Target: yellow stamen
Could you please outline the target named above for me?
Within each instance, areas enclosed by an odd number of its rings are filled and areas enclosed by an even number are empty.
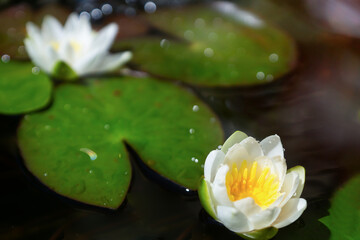
[[[236,201],[248,197],[252,197],[257,204],[263,208],[269,207],[280,195],[279,191],[278,191],[280,183],[276,175],[270,173],[270,167],[265,167],[260,173],[258,170],[258,164],[256,161],[248,168],[246,160],[243,160],[240,168],[238,171],[237,165],[234,163],[231,170],[227,173],[226,178],[226,184],[228,196],[231,201]]]
[[[73,48],[75,52],[79,52],[80,51],[82,47],[81,46],[77,41],[70,41],[70,44],[72,48]]]
[[[54,50],[57,51],[59,50],[60,46],[59,42],[53,41],[50,43]]]

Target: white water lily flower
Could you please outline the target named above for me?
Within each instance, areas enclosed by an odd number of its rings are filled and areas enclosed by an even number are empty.
[[[278,135],[269,136],[260,142],[239,131],[233,134],[224,144],[221,150],[213,150],[207,157],[204,167],[204,178],[199,188],[199,196],[204,209],[216,220],[232,231],[248,239],[269,239],[275,235],[278,229],[286,226],[297,220],[306,208],[307,204],[306,200],[300,197],[304,186],[305,176],[305,171],[303,167],[299,166],[287,170],[282,143]]]
[[[129,60],[132,56],[131,52],[125,52],[113,54],[109,54],[109,50],[113,42],[118,30],[117,25],[113,23],[106,26],[98,32],[93,31],[89,19],[85,16],[79,16],[73,12],[68,18],[64,27],[60,23],[58,20],[51,16],[46,16],[42,24],[41,30],[31,22],[28,22],[26,26],[28,36],[24,41],[27,52],[34,63],[36,65],[49,74],[64,79],[72,79],[85,74],[107,72],[115,69]]]

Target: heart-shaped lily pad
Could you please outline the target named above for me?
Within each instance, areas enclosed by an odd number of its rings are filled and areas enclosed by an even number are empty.
[[[119,42],[114,45],[114,50],[130,49],[134,52],[133,63],[138,65],[140,69],[157,76],[174,79],[201,86],[233,86],[254,85],[268,82],[289,72],[294,66],[296,58],[296,49],[293,40],[280,30],[251,13],[241,9],[230,3],[216,3],[211,8],[199,7],[161,11],[145,16],[147,20],[163,33],[163,36],[157,35],[140,38],[134,38],[123,42]]]
[[[35,67],[30,63],[25,63],[12,61],[6,62],[10,60],[3,56],[3,61],[0,61],[0,114],[19,114],[32,111],[43,107],[47,105],[51,97],[52,84],[49,78],[41,72],[39,68]]]
[[[145,164],[158,173],[176,183],[190,189],[196,189],[203,172],[203,165],[206,155],[223,141],[223,133],[218,120],[205,104],[185,90],[171,84],[150,79],[139,79],[127,77],[120,79],[100,79],[90,83],[87,87],[67,84],[59,87],[55,93],[53,106],[46,111],[25,116],[19,128],[19,145],[26,166],[39,180],[59,194],[89,204],[110,208],[117,208],[123,201],[131,179],[131,168],[125,146],[125,142],[135,150]]]

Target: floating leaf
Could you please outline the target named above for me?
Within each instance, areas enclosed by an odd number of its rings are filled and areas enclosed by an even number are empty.
[[[67,84],[60,86],[55,93],[53,106],[49,110],[29,115],[24,118],[19,129],[19,144],[26,166],[39,180],[59,194],[93,205],[111,208],[117,208],[123,201],[131,179],[131,168],[124,143],[132,147],[147,166],[161,175],[180,185],[190,189],[196,189],[203,172],[203,163],[208,152],[223,142],[223,134],[219,123],[215,115],[198,99],[186,91],[174,85],[149,79],[124,78],[126,79],[103,79],[93,82],[87,87]]]
[[[139,38],[133,38],[126,41],[119,42],[114,45],[114,50],[130,49],[134,52],[133,63],[138,65],[140,69],[157,76],[174,79],[201,86],[233,86],[254,85],[268,82],[289,72],[294,66],[296,58],[296,50],[293,40],[281,31],[250,12],[241,9],[230,3],[216,3],[211,9],[204,7],[198,7],[161,11],[146,16],[147,20],[162,32],[164,36],[157,35]]]
[[[35,67],[30,63],[10,61],[6,63],[0,61],[0,113],[5,114],[19,114],[39,109],[47,105],[51,97],[52,84],[49,78],[41,72],[39,68]]]
[[[339,239],[343,239],[350,240],[360,239],[360,193],[359,189],[360,183],[360,174],[352,179],[341,189],[336,193],[332,201],[332,205],[329,211],[330,215],[320,219],[320,221],[326,225],[330,229],[331,233],[331,240]]]

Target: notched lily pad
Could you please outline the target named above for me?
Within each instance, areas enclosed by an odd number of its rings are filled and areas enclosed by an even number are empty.
[[[0,61],[0,114],[21,114],[39,109],[47,105],[51,98],[52,84],[49,78],[36,67],[30,63],[16,62],[3,57],[3,61]]]
[[[201,101],[187,91],[171,84],[148,79],[124,78],[122,79],[102,79],[90,83],[88,87],[73,85],[63,85],[56,90],[53,105],[49,110],[38,113],[27,115],[22,122],[18,132],[20,149],[26,166],[39,180],[59,194],[89,204],[111,208],[117,208],[123,201],[130,183],[131,169],[124,142],[130,145],[137,153],[145,164],[158,173],[176,183],[190,189],[196,189],[203,172],[203,166],[206,155],[223,141],[223,133],[216,117]]]
[[[161,32],[162,36],[158,33],[144,38],[134,38],[114,44],[114,50],[130,49],[134,52],[133,62],[141,69],[154,75],[202,86],[238,86],[262,84],[270,81],[287,73],[294,67],[296,59],[296,50],[294,41],[283,32],[252,13],[242,9],[231,3],[220,2],[208,7],[198,7],[161,11],[144,16],[147,20]]]

